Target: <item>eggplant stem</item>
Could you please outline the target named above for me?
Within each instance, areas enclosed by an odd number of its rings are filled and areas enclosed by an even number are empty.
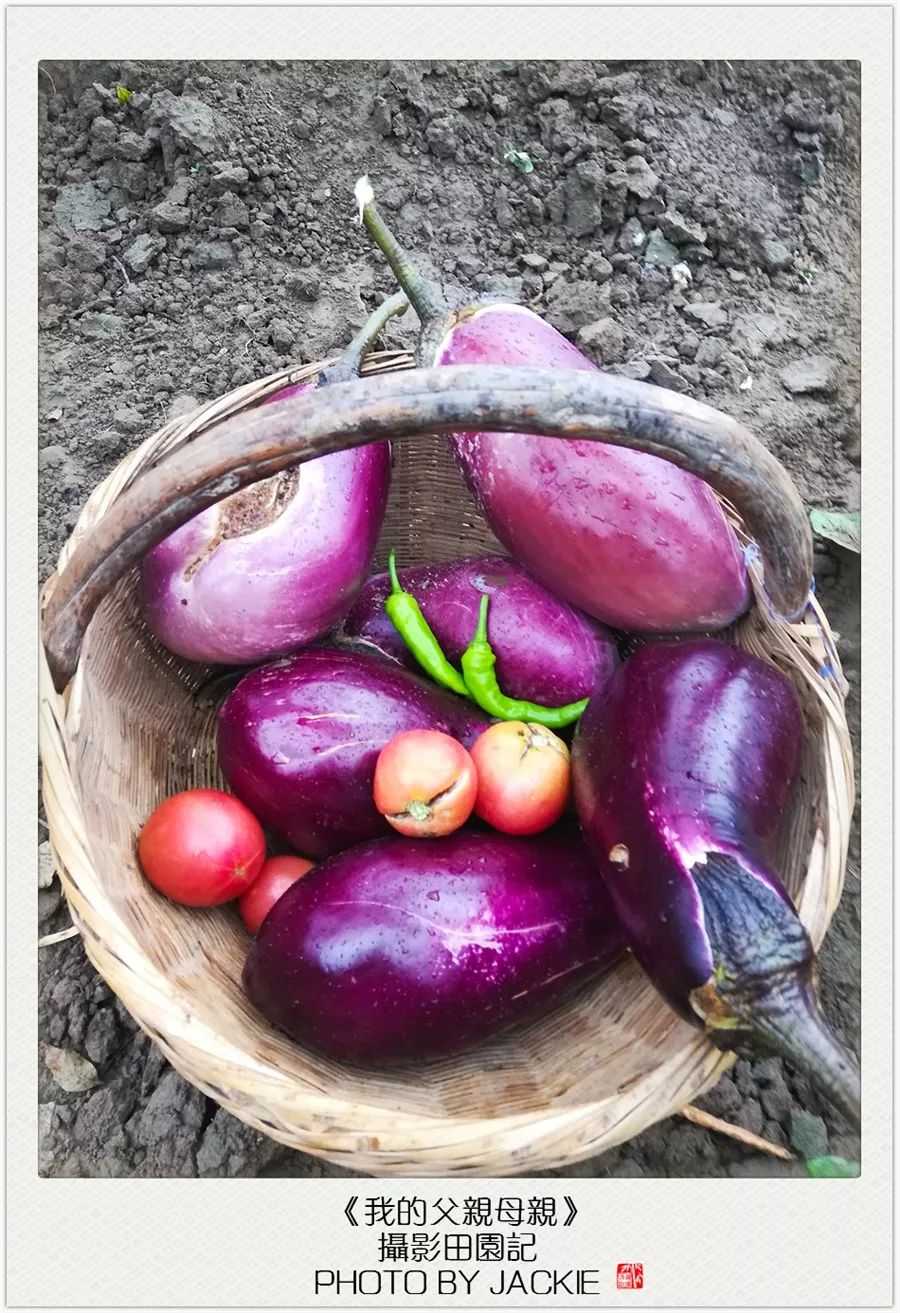
[[[448,313],[449,306],[437,285],[423,276],[375,207],[373,190],[367,176],[357,182],[355,193],[360,209],[361,219],[371,237],[385,256],[392,270],[424,326],[431,320]]]
[[[363,358],[372,346],[391,318],[402,316],[407,310],[409,302],[405,292],[398,292],[381,303],[371,314],[339,358],[319,376],[318,386],[328,386],[355,378],[359,373]]]
[[[861,1111],[860,1071],[855,1061],[828,1026],[811,991],[798,991],[792,981],[784,992],[776,990],[755,1009],[750,1024],[750,1036],[755,1047],[763,1047],[808,1074],[830,1101],[841,1110],[856,1129],[860,1127]]]
[[[807,931],[779,883],[746,861],[722,852],[709,852],[690,869],[703,910],[705,932],[714,967],[708,981],[691,992],[690,1004],[704,1024],[708,1037],[719,1049],[753,1055],[761,1050],[782,1058],[809,1075],[858,1128],[860,1117],[860,1073],[853,1060],[827,1026],[819,1006],[815,986],[815,954]]]

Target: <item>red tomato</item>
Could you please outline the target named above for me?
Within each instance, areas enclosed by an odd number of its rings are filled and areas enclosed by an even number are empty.
[[[498,830],[512,835],[530,835],[544,830],[560,818],[566,806],[570,781],[570,763],[568,746],[550,730],[535,724],[510,721],[495,724],[478,737],[470,751],[478,774],[478,792],[474,810],[477,815]]]
[[[265,837],[260,823],[243,803],[231,795],[212,789],[196,789],[174,795],[159,805],[144,825],[139,840],[139,857],[146,877],[157,890],[176,902],[189,906],[215,906],[240,896],[257,876],[265,858]]]
[[[270,857],[265,861],[257,877],[239,899],[238,906],[241,917],[252,934],[257,932],[269,910],[292,885],[312,868],[313,863],[303,858],[291,856]]]
[[[452,833],[465,823],[472,811],[477,791],[477,777],[474,764],[466,749],[456,740],[445,733],[429,730],[413,730],[399,733],[383,748],[376,762],[374,785],[375,805],[393,827],[402,834],[415,837],[438,837]]]

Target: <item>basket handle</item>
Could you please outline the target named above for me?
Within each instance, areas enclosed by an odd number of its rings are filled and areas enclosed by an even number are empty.
[[[746,428],[713,408],[662,388],[598,372],[488,365],[423,368],[337,384],[243,412],[210,427],[139,475],[81,542],[46,591],[41,633],[56,688],[61,692],[75,673],[85,630],[102,599],[119,578],[157,544],[197,513],[246,485],[316,457],[377,441],[456,431],[520,432],[625,446],[661,457],[701,478],[734,505],[763,555],[768,593],[775,608],[788,619],[805,607],[812,575],[812,535],[801,499],[786,470]]]

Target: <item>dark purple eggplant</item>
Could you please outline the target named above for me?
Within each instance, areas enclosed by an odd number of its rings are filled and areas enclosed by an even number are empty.
[[[489,723],[472,703],[457,698],[375,654],[318,647],[249,672],[226,699],[219,713],[218,750],[220,768],[232,790],[260,820],[306,857],[318,858],[392,831],[375,807],[372,795],[375,763],[381,748],[400,731],[421,728],[442,730],[469,747]]]
[[[554,707],[583,699],[608,678],[618,659],[613,636],[601,625],[554,596],[517,562],[503,556],[481,556],[445,563],[409,567],[398,571],[401,585],[414,596],[449,660],[457,666],[475,631],[481,594],[490,595],[491,644],[497,658],[496,674],[506,696]],[[383,606],[390,591],[389,575],[381,573],[368,580],[342,625],[343,636],[365,641],[415,672],[419,666]]]
[[[777,872],[777,843],[796,777],[802,742],[802,721],[795,690],[777,669],[721,641],[705,638],[649,644],[632,655],[589,703],[576,731],[572,752],[574,798],[585,839],[599,867],[633,953],[671,1006],[689,1021],[704,1027],[711,1042],[728,1052],[778,1054],[809,1073],[843,1112],[859,1122],[859,1070],[827,1027],[817,1002],[815,951]]]
[[[492,833],[459,832],[437,841],[392,837],[358,846],[322,863],[284,894],[267,915],[250,949],[242,979],[249,998],[268,1020],[299,1042],[337,1059],[378,1065],[437,1058],[465,1049],[519,1022],[534,1018],[577,986],[600,975],[622,951],[622,934],[577,831],[557,831],[525,840]]]

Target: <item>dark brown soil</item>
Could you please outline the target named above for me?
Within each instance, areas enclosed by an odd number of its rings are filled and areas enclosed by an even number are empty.
[[[41,572],[47,576],[92,487],[165,418],[292,361],[317,359],[340,347],[394,283],[354,220],[352,185],[366,171],[405,242],[446,289],[497,291],[530,304],[609,369],[685,391],[747,422],[788,468],[808,505],[855,510],[859,504],[859,78],[857,65],[844,63],[328,64],[44,64],[38,84],[41,130],[40,210]],[[262,1139],[179,1079],[98,979],[76,939],[41,953],[41,1043],[74,1050],[95,1062],[101,1084],[87,1093],[65,1094],[41,1061],[41,1171],[49,1175],[348,1175]],[[857,1156],[860,1144],[803,1079],[776,1061],[741,1062],[703,1102],[712,1112],[781,1143]],[[794,1170],[676,1118],[564,1175],[747,1175]],[[830,1016],[852,1046],[859,1047],[859,839],[854,832],[847,891],[822,955],[823,996]],[[858,727],[859,576],[857,559],[819,542],[817,588],[836,630],[851,687],[851,724]],[[56,883],[41,894],[42,933],[68,923]],[[410,345],[417,325],[411,313],[385,330],[385,345]],[[530,174],[503,158],[509,146],[531,158]],[[135,93],[123,106],[115,95],[116,83]]]

